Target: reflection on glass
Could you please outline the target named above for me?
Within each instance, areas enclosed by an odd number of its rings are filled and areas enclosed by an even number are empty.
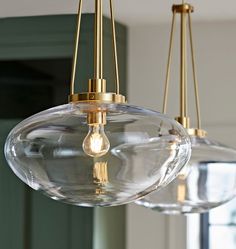
[[[109,178],[108,173],[107,162],[96,162],[94,166],[93,172],[94,182],[94,183],[98,183],[99,184],[104,185],[109,183]]]

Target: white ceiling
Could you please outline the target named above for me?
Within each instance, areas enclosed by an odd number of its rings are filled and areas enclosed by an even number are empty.
[[[169,22],[170,20],[170,9],[172,4],[180,2],[181,1],[159,0],[114,0],[116,15],[116,19],[130,26]],[[0,17],[19,16],[45,15],[58,14],[66,14],[75,13],[78,5],[78,0],[0,0]],[[195,5],[196,12],[194,16],[194,21],[215,21],[236,20],[236,0],[210,0],[206,1],[202,0],[192,0],[191,3]],[[91,12],[94,0],[84,0],[85,3],[84,10]],[[109,0],[104,0],[106,12],[107,13]]]

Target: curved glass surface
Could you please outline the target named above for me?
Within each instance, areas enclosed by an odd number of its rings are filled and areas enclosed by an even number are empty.
[[[199,213],[208,211],[211,209],[221,205],[232,199],[236,194],[236,151],[218,143],[205,138],[192,137],[192,154],[189,162],[182,170],[176,179],[165,188],[157,192],[155,192],[136,202],[138,204],[166,214],[178,214]]]
[[[189,137],[183,128],[175,121],[159,113],[129,105],[112,104],[79,103],[64,105],[50,109],[30,117],[15,127],[8,136],[5,146],[5,156],[11,168],[18,177],[32,188],[41,191],[48,196],[56,200],[75,205],[92,207],[97,206],[114,206],[131,202],[149,193],[164,186],[174,179],[190,157],[191,147]],[[106,114],[101,116],[106,119],[103,126],[94,129],[97,135],[91,136],[91,127],[87,124],[89,115],[97,112]],[[93,156],[99,151],[99,157]],[[88,144],[93,144],[88,150]]]

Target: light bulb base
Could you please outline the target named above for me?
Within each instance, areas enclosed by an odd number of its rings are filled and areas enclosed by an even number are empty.
[[[90,112],[89,114],[88,112],[87,121],[88,125],[106,125],[107,121],[106,120],[106,113],[104,112]]]

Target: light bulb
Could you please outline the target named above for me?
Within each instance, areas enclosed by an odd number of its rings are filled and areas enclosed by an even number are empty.
[[[88,134],[85,138],[83,144],[83,149],[86,154],[92,157],[99,157],[103,156],[109,151],[110,147],[110,143],[104,131],[104,125],[98,124],[92,124],[94,125],[89,125],[89,130]]]

